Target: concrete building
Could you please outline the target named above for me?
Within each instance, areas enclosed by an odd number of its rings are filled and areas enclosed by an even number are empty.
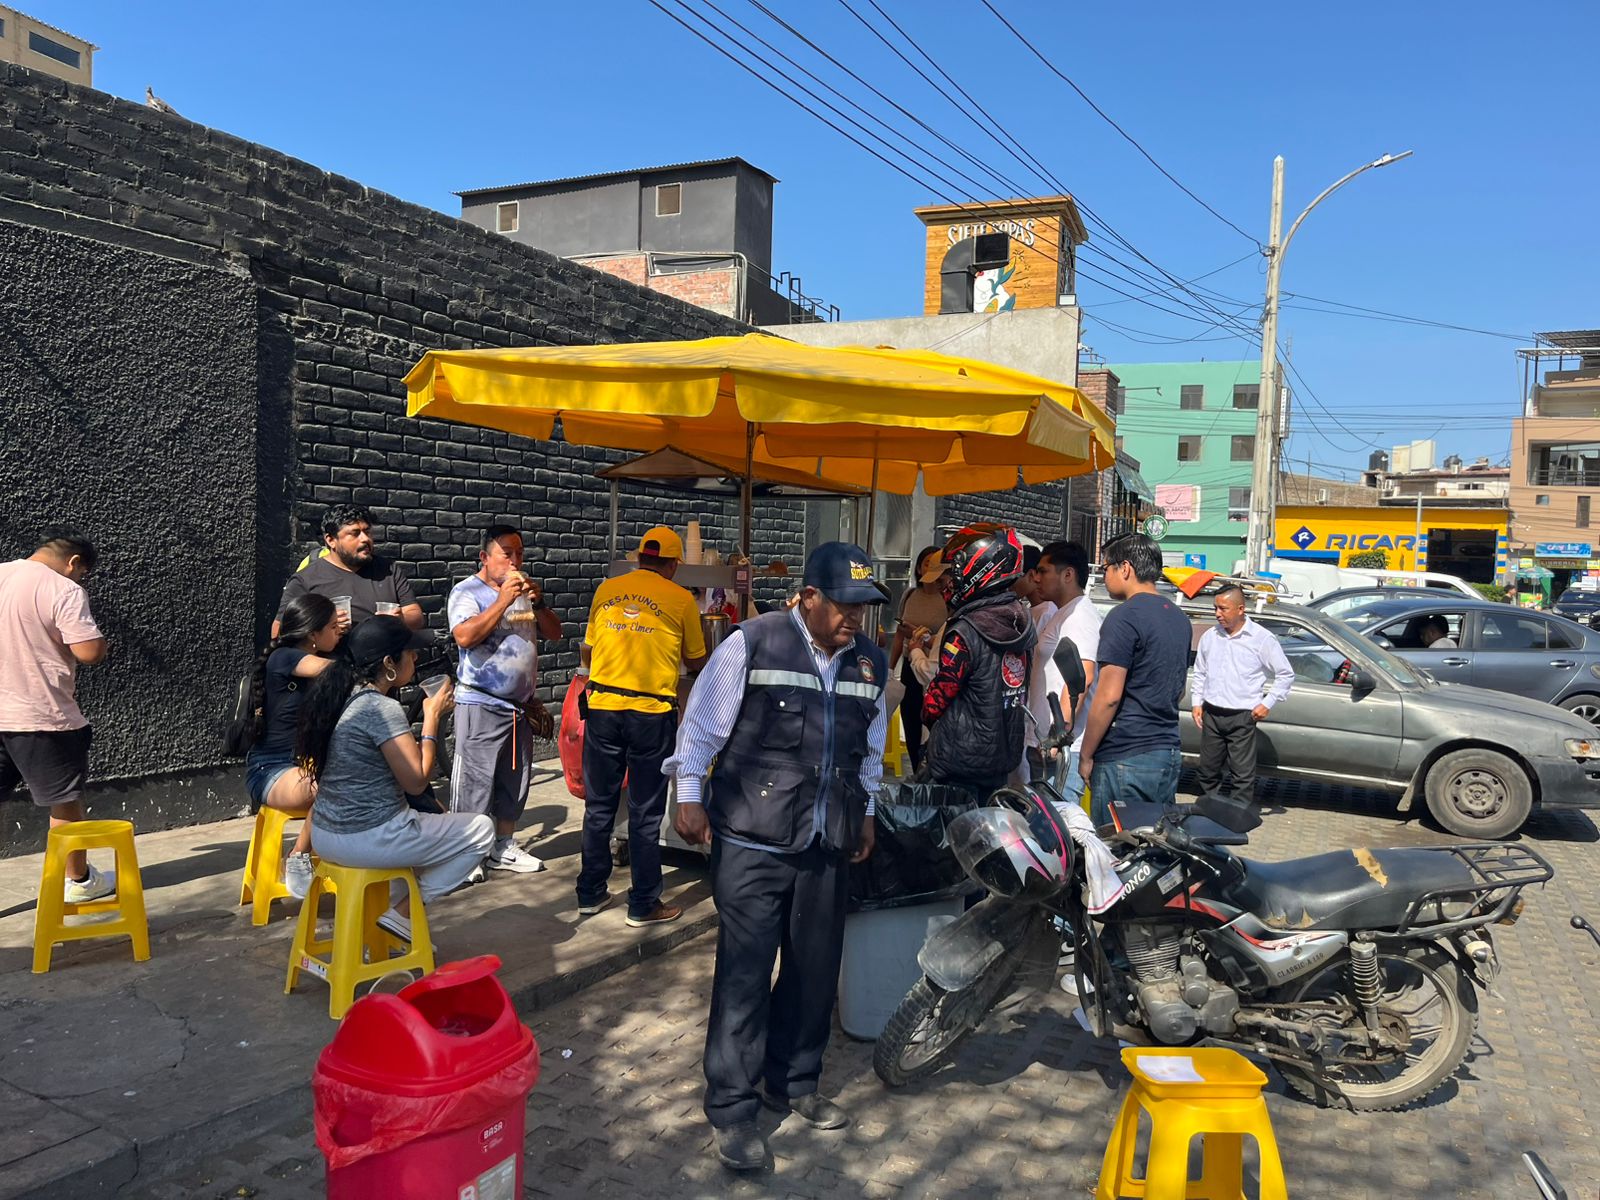
[[[1259,389],[1259,360],[1212,362],[1116,364],[1109,368],[1120,381],[1119,441],[1140,464],[1141,474],[1153,489],[1155,508],[1163,513],[1168,524],[1161,548],[1172,556],[1182,555],[1190,564],[1228,571],[1243,554],[1247,535]]]
[[[1508,502],[1511,480],[1510,467],[1493,467],[1485,456],[1465,466],[1459,456],[1450,456],[1442,468],[1418,470],[1401,473],[1375,473],[1373,477],[1380,505],[1414,505],[1419,499],[1429,505],[1454,505],[1503,508]]]
[[[1552,591],[1556,595],[1577,576],[1600,574],[1592,500],[1600,488],[1600,329],[1538,333],[1536,347],[1517,351],[1524,367],[1523,417],[1513,420],[1510,488],[1511,550],[1521,568],[1544,568],[1555,575]]]
[[[93,56],[98,47],[76,36],[7,6],[0,5],[0,62],[12,63],[74,83],[92,85]]]
[[[1386,556],[1386,566],[1395,570],[1430,570],[1454,574],[1470,582],[1493,583],[1505,554],[1507,511],[1504,507],[1473,507],[1426,505],[1420,511],[1415,507],[1352,505],[1280,505],[1275,514],[1273,555],[1285,558],[1349,566],[1352,556],[1381,550]]]
[[[803,294],[798,276],[772,273],[773,176],[738,157],[461,191],[462,220],[739,320],[755,323],[802,323],[837,318],[837,311]]]

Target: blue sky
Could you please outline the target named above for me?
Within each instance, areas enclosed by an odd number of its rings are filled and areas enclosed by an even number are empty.
[[[660,0],[676,12],[684,2],[755,46],[706,6],[712,3],[990,186],[903,177],[729,62],[644,0],[591,0],[587,3],[286,3],[244,5],[28,0],[27,11],[101,45],[95,82],[112,93],[142,99],[147,84],[189,118],[247,137],[420,204],[459,213],[454,189],[738,154],[778,176],[774,261],[853,319],[920,311],[922,229],[910,210],[923,203],[1068,189],[1144,256],[1094,226],[1080,282],[1087,344],[1110,362],[1245,358],[1246,344],[1222,334],[1191,316],[1201,307],[1190,295],[1156,296],[1128,268],[1190,279],[1232,263],[1200,283],[1227,313],[1260,303],[1264,266],[1252,243],[1185,196],[1012,37],[980,0],[876,0],[1039,166],[1017,160],[887,49],[849,9],[853,8],[931,73],[867,0],[763,0],[773,11],[984,165],[977,169],[822,61],[745,0]],[[1002,13],[1178,179],[1234,224],[1264,242],[1273,154],[1287,158],[1286,223],[1328,182],[1387,151],[1415,150],[1415,158],[1357,179],[1308,218],[1284,262],[1286,292],[1515,335],[1510,339],[1285,307],[1280,331],[1303,378],[1290,454],[1322,471],[1363,465],[1372,446],[1434,435],[1440,452],[1505,458],[1521,382],[1514,351],[1530,331],[1599,326],[1600,164],[1590,152],[1599,104],[1587,60],[1600,35],[1600,4],[1565,0],[1509,11],[1484,2],[1309,5],[1060,4],[1042,0],[992,0]]]

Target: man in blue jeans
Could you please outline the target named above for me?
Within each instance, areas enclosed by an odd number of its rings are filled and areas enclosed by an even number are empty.
[[[1129,534],[1112,540],[1101,549],[1105,586],[1118,605],[1103,621],[1097,656],[1097,688],[1089,710],[1078,767],[1091,792],[1091,819],[1098,825],[1108,822],[1112,802],[1132,800],[1171,804],[1176,794],[1180,765],[1179,707],[1185,683],[1192,637],[1192,624],[1179,608],[1156,591],[1163,564],[1158,544],[1142,534]]]

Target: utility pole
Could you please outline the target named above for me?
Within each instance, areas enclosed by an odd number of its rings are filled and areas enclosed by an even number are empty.
[[[1275,157],[1269,243],[1265,249],[1268,265],[1263,319],[1260,391],[1252,481],[1247,562],[1250,571],[1264,570],[1272,554],[1277,486],[1276,451],[1278,393],[1274,386],[1276,378],[1276,348],[1281,261],[1301,224],[1316,206],[1359,174],[1410,157],[1412,150],[1395,154],[1386,154],[1349,172],[1319,193],[1294,221],[1280,241],[1282,214],[1284,165],[1282,156]]]
[[[1262,327],[1262,345],[1257,424],[1254,450],[1247,547],[1247,565],[1250,571],[1265,571],[1272,552],[1276,503],[1276,449],[1277,427],[1276,360],[1284,173],[1284,159],[1280,154],[1274,161],[1269,241],[1266,250],[1268,265]]]

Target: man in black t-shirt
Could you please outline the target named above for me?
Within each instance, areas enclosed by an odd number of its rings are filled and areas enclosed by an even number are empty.
[[[1097,825],[1108,822],[1110,803],[1126,799],[1171,804],[1175,798],[1181,761],[1179,708],[1186,679],[1192,635],[1191,622],[1176,605],[1155,590],[1163,568],[1159,546],[1145,535],[1129,534],[1112,540],[1101,550],[1106,589],[1120,603],[1103,621],[1099,640],[1096,693],[1089,711],[1080,758],[1080,772],[1091,788],[1091,817]]]
[[[369,510],[355,505],[335,505],[325,512],[320,525],[325,551],[301,567],[286,584],[278,611],[280,618],[286,604],[296,595],[312,593],[336,600],[348,596],[350,611],[346,628],[382,611],[399,617],[414,631],[424,627],[424,614],[398,561],[378,557],[371,531],[373,518]],[[280,625],[275,618],[272,631],[276,637]]]

